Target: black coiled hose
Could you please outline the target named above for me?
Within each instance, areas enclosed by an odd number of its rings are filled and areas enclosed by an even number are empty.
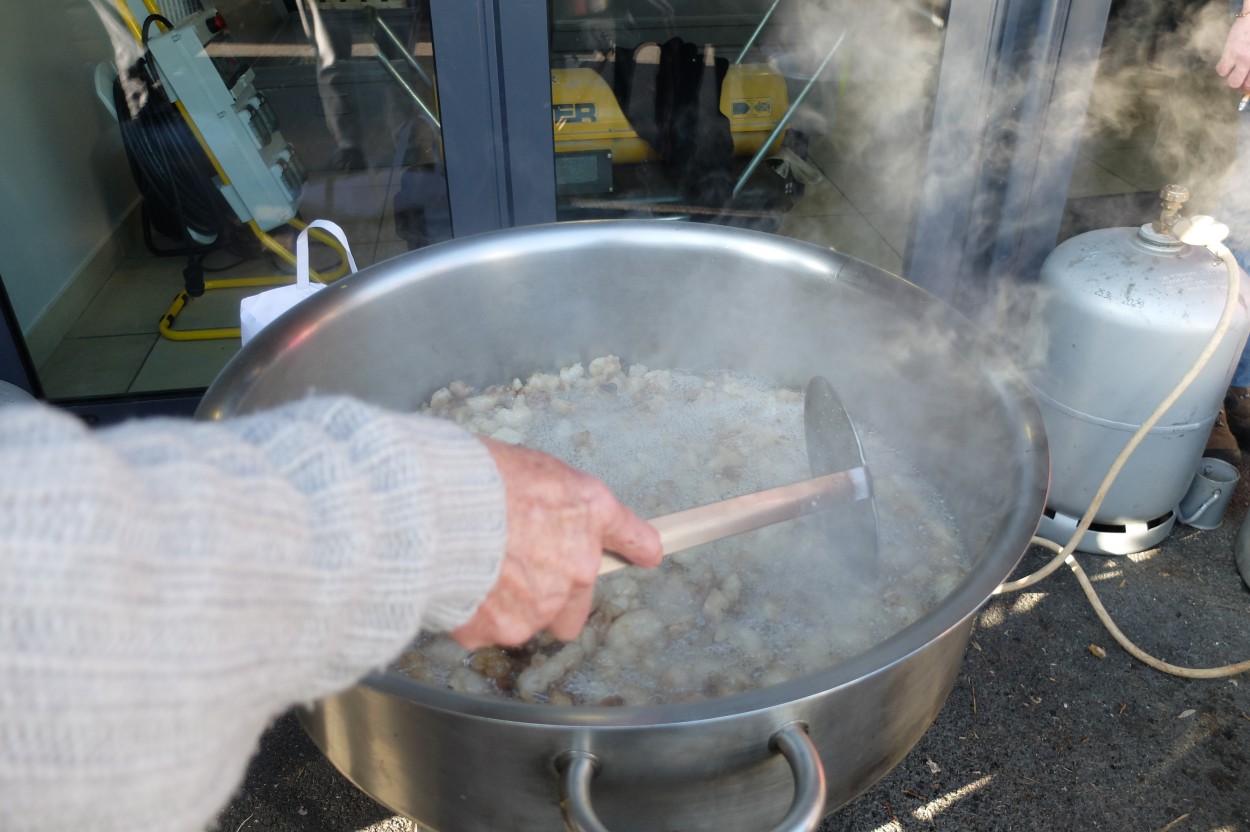
[[[124,85],[120,77],[113,84],[113,100],[121,137],[134,180],[143,198],[144,238],[151,253],[162,256],[186,256],[190,259],[183,275],[189,293],[196,297],[204,291],[203,258],[212,250],[237,236],[237,219],[214,183],[215,169],[178,108],[170,101],[146,57],[130,69]],[[181,249],[159,250],[151,239],[150,226],[170,239],[182,241]],[[169,20],[160,15],[150,15],[143,23],[142,36],[145,46],[153,24],[173,28]],[[137,93],[127,98],[127,88]]]
[[[137,112],[132,112],[120,79],[114,81],[113,94],[122,140],[134,179],[147,204],[153,225],[166,236],[186,241],[189,248],[199,248],[188,231],[203,239],[213,240],[222,235],[232,222],[228,208],[213,181],[215,171],[181,114],[164,93],[160,85],[148,81],[145,67],[137,66],[130,80],[145,82],[147,90],[146,100]]]

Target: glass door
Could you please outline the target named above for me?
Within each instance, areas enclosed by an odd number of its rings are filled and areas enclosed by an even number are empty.
[[[886,0],[877,4],[839,0],[551,0],[550,64],[557,205],[560,218],[639,217],[748,226],[827,246],[905,276],[948,300],[979,293],[1004,274],[1025,279],[1055,242],[1110,0]]]
[[[291,251],[300,222],[329,218],[343,227],[361,267],[451,237],[534,223],[606,216],[723,223],[777,233],[835,248],[899,274],[950,300],[1004,276],[1027,276],[1055,244],[1078,151],[1072,125],[1082,123],[1111,0],[403,0],[221,0],[211,8],[200,0],[56,0],[16,7],[4,32],[6,118],[0,268],[18,330],[8,367],[33,368],[27,385],[62,403],[173,396],[191,403],[236,350],[239,298],[292,278]],[[317,244],[312,266],[327,281],[346,273],[341,251]],[[67,49],[46,49],[48,20],[58,23]]]
[[[451,236],[451,232],[428,3],[404,0],[112,0],[59,0],[13,7],[3,38],[5,59],[18,70],[4,73],[7,98],[4,226],[0,267],[25,357],[43,393],[54,402],[98,401],[119,397],[195,397],[238,349],[239,301],[245,296],[293,280],[295,237],[308,220],[329,219],[341,226],[361,267]],[[344,253],[322,234],[312,247],[313,278],[331,282],[349,271]],[[49,49],[48,28],[57,32],[66,49]]]
[[[1138,226],[1159,216],[1161,190],[1172,183],[1184,186],[1191,196],[1181,210],[1185,215],[1210,214],[1233,227],[1233,242],[1246,238],[1244,198],[1227,178],[1238,159],[1238,129],[1248,116],[1239,93],[1229,88],[1215,70],[1235,10],[1226,2],[1153,4],[1144,8],[1124,0],[1113,0],[1087,119],[1079,136],[1079,158],[1068,192],[1061,239],[1096,228]]]
[[[552,97],[558,205],[560,218],[639,217],[728,224],[769,231],[833,247],[897,273],[902,271],[908,229],[920,178],[949,12],[946,0],[889,0],[879,3],[823,2],[816,0],[760,0],[656,2],[645,0],[553,0],[551,48]]]

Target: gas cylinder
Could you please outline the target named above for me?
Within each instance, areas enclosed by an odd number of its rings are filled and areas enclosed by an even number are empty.
[[[1226,265],[1206,247],[1183,244],[1172,231],[1188,193],[1182,186],[1168,186],[1161,194],[1164,206],[1159,219],[1136,228],[1108,228],[1085,233],[1064,241],[1045,259],[1026,331],[1031,354],[1022,360],[1023,370],[1040,405],[1052,455],[1052,476],[1047,508],[1037,533],[1062,545],[1068,542],[1114,461],[1134,433],[1192,367],[1214,332],[1227,300],[1229,274]],[[1193,478],[1250,328],[1250,313],[1241,295],[1229,327],[1209,363],[1131,455],[1076,549],[1103,554],[1127,554],[1151,548],[1168,535],[1176,520],[1176,509]]]

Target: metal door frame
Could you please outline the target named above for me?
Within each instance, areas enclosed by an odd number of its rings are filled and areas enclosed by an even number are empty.
[[[904,262],[904,274],[912,281],[963,310],[972,312],[999,280],[1033,281],[1057,239],[1112,0],[954,0],[949,18],[923,178]]]
[[[554,142],[551,115],[547,0],[431,0],[430,8],[453,236],[461,236],[510,227],[556,221]]]

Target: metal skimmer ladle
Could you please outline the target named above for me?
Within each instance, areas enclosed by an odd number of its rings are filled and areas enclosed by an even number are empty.
[[[871,480],[856,432],[840,400],[827,380],[817,375],[807,385],[804,411],[807,452],[813,478],[653,518],[649,521],[659,532],[665,556],[713,541],[816,512],[823,512],[824,531],[854,558],[857,565],[870,570],[875,568],[877,548],[877,522]],[[598,572],[605,574],[631,564],[607,551]]]

